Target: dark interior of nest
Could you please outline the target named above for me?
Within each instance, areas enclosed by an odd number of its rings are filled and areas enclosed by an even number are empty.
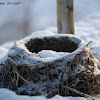
[[[30,52],[35,53],[33,52],[38,53],[39,51],[46,50],[52,50],[58,52],[70,52],[70,53],[74,51],[78,48],[78,44],[80,43],[77,43],[77,44],[70,39],[71,38],[66,37],[54,38],[56,37],[51,37],[47,38],[49,37],[45,37],[41,39],[40,38],[30,39],[30,41],[28,41],[25,45]]]

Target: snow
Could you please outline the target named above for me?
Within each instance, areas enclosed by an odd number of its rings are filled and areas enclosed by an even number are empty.
[[[57,59],[63,56],[70,54],[71,53],[65,52],[58,52],[51,50],[43,50],[39,52],[38,53],[41,58],[48,58],[49,60],[49,58],[53,59]]]
[[[34,32],[30,35],[25,38],[21,39],[20,42],[26,42],[30,40],[30,39],[39,38],[41,39],[42,38],[45,36],[46,37],[50,37],[51,36],[52,37],[53,36],[57,38],[61,37],[63,37],[61,36],[66,37],[66,35],[66,34],[57,34],[51,31],[51,32],[47,30],[42,30],[44,31],[38,31]],[[78,43],[81,41],[83,45],[85,43],[83,39],[78,36],[69,34],[67,34],[67,35],[70,39],[71,37],[71,40],[77,44]]]
[[[29,50],[23,45],[29,41],[31,40],[29,39],[36,39],[34,38],[42,39],[44,37],[49,37],[47,38],[53,37],[58,38],[63,37],[67,37],[72,41],[77,44],[78,44],[78,48],[73,52],[72,52],[72,56],[73,55],[78,52],[83,48],[84,48],[84,47],[87,43],[81,38],[75,35],[67,34],[56,34],[51,32],[47,30],[43,31],[40,31],[34,32],[29,36],[28,36],[25,38],[20,40],[18,44],[19,48],[23,49],[23,50],[27,51],[27,53],[31,54],[30,53],[32,52],[28,51]],[[58,59],[60,58],[68,55],[71,54],[71,53],[65,52],[58,52],[50,50],[43,50],[37,53],[37,57],[34,59],[38,59],[39,61],[48,62],[48,63]],[[12,53],[13,55],[13,52]]]
[[[97,54],[99,54],[100,52],[100,29],[99,31],[100,27],[100,14],[97,14],[97,13],[93,15],[90,15],[85,18],[81,21],[80,21],[75,24],[76,28],[75,31],[76,35],[77,35],[82,38],[87,42],[93,41],[90,46],[90,48],[93,48],[93,51]]]
[[[15,43],[13,41],[11,42],[7,42],[1,45],[3,47],[9,50],[13,45]]]
[[[89,15],[85,17],[81,20],[77,22],[75,22],[75,35],[79,36],[80,37],[86,41],[87,42],[93,41],[92,42],[89,46],[90,46],[90,47],[93,51],[95,53],[100,57],[100,14],[96,13],[92,14],[94,15]],[[54,28],[50,27],[46,29],[50,30],[52,32],[57,33],[57,27],[52,27]]]
[[[9,50],[1,46],[0,47],[0,58],[2,58],[8,51]]]
[[[0,100],[87,100],[85,98],[81,97],[62,97],[58,95],[57,95],[54,97],[50,99],[47,99],[43,96],[20,96],[15,93],[14,92],[7,89],[2,89],[1,87],[0,92]]]
[[[44,36],[50,36],[55,35],[55,34],[47,30],[43,30],[45,31],[37,31],[32,33],[28,36],[25,38],[20,40],[20,42],[26,42],[30,40],[32,38],[37,38],[35,37],[42,38]]]
[[[96,58],[95,57],[95,61],[99,69],[100,69],[100,60]]]
[[[31,34],[31,37],[35,37],[46,36],[53,35],[55,34],[47,30],[44,31],[40,31],[34,32]]]
[[[73,56],[69,57],[69,59],[73,59],[71,58],[75,55],[74,54],[80,51],[86,44],[87,43],[83,41],[85,40],[81,40],[83,39],[79,37],[74,35],[68,34],[55,34],[51,32],[46,30],[47,31],[40,31],[34,32],[30,35],[25,38],[18,41],[12,42],[8,42],[8,46],[7,47],[7,43],[1,46],[3,47],[9,50],[7,51],[9,52],[5,52],[3,51],[5,54],[5,56],[2,56],[0,60],[0,63],[4,63],[6,59],[8,56],[9,55],[11,56],[20,55],[20,57],[21,57],[19,61],[17,61],[17,64],[15,61],[15,65],[23,64],[25,62],[26,64],[26,65],[30,63],[29,61],[33,59],[34,59],[34,62],[31,63],[35,63],[39,61],[42,62],[47,62],[45,63],[49,62],[48,63],[61,58],[65,57],[70,54],[73,55]],[[38,38],[39,39],[43,39],[45,37],[49,38],[53,37],[57,38],[66,37],[67,37],[72,41],[78,45],[78,48],[74,51],[72,53],[64,52],[58,52],[50,50],[43,50],[37,53],[33,53],[29,51],[25,45],[29,40],[30,42],[30,39],[34,39]],[[23,61],[23,55],[25,59],[24,59],[25,61]],[[30,59],[29,57],[30,54]],[[10,49],[11,47],[11,51]]]
[[[5,61],[7,57],[8,49],[1,46],[0,47],[0,64],[3,63],[5,62],[3,61]]]
[[[94,41],[90,44],[90,48],[94,48],[92,50],[96,53],[99,58],[100,58],[100,13],[100,0],[95,0],[95,3],[94,0],[76,0],[75,3],[75,34],[82,38],[83,39],[87,42]],[[35,27],[36,29],[34,30],[41,28],[41,25],[43,29],[45,29],[49,30],[55,33],[57,33],[56,20],[56,0],[49,0],[51,1],[45,0],[38,0],[38,3],[36,0],[36,4],[35,6],[31,6],[35,8],[34,10],[34,14],[32,15],[36,15],[35,17],[37,22]],[[20,96],[15,94],[14,92],[7,89],[0,89],[0,100],[35,100],[47,100],[45,97],[41,96],[35,96],[31,97],[27,96]],[[63,56],[68,53],[58,53],[54,51],[50,51],[42,50],[44,51],[40,51],[39,54],[42,58],[47,58],[54,57],[52,58]],[[1,46],[0,47],[0,59],[6,58],[6,55],[9,49],[12,47],[13,43],[11,42],[4,44]],[[86,100],[85,98],[77,97],[62,97],[57,95],[51,99],[48,100]],[[8,21],[8,17],[2,10],[2,14],[4,14],[3,18],[2,20],[0,16],[0,20],[1,24],[3,24],[7,21],[6,20]],[[40,34],[40,32],[38,32],[38,34],[33,33],[31,36],[33,37],[40,36],[40,37],[43,36],[44,33]],[[99,60],[95,58],[95,62],[96,62],[98,67],[100,68],[100,64]],[[14,11],[10,10],[13,9],[8,7],[10,12],[15,14]],[[21,22],[23,18],[23,15],[20,19]],[[32,24],[31,26],[33,29],[33,22],[30,23]],[[18,19],[19,19],[17,15],[16,16],[14,20],[17,18]],[[42,12],[40,12],[40,9],[42,9]],[[95,73],[98,73],[96,69]],[[28,36],[27,40],[29,38]],[[49,9],[44,9],[47,8]],[[53,27],[48,27],[51,26]],[[49,33],[52,34],[51,32]],[[40,13],[37,13],[38,12]],[[33,19],[33,16],[32,17]],[[14,38],[14,35],[13,36]]]
[[[95,74],[93,75],[98,75],[100,72],[100,70],[98,70],[97,64],[93,66],[97,66],[96,67],[93,73]]]

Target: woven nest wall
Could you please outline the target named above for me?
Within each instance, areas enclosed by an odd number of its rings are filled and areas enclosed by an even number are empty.
[[[5,63],[0,65],[1,66],[0,75],[0,87],[7,88],[8,88],[14,91],[18,94],[23,95],[29,95],[34,96],[39,95],[43,95],[46,97],[52,97],[56,95],[57,94],[64,96],[69,96],[67,95],[74,96],[80,96],[80,94],[76,92],[71,90],[71,88],[75,89],[80,92],[90,95],[94,95],[99,93],[100,89],[100,73],[96,74],[95,73],[96,70],[98,70],[94,60],[93,53],[89,48],[87,44],[81,39],[77,37],[70,35],[52,35],[54,36],[35,37],[28,39],[23,39],[23,41],[18,41],[14,44],[10,50],[9,49],[7,60],[6,58]],[[58,59],[55,59],[51,61],[47,61],[43,58],[42,58],[37,55],[40,50],[53,50],[57,52],[69,52],[69,55],[66,55]]]

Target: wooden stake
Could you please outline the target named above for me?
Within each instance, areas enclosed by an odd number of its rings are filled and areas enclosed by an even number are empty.
[[[74,34],[74,1],[72,0],[57,0],[57,19],[58,33],[59,33]]]

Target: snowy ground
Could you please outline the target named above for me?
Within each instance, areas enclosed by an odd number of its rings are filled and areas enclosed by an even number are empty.
[[[95,4],[93,1],[95,0],[76,0],[75,3],[75,21],[75,34],[79,36],[85,40],[87,42],[94,41],[90,44],[90,48],[94,48],[92,49],[99,57],[100,59],[100,4],[100,0],[96,0]],[[56,4],[55,0],[52,0],[48,2],[46,0],[46,2],[48,6],[51,10],[48,16],[48,10],[44,10],[45,8],[46,7],[42,8],[40,7],[44,5],[45,0],[39,0],[38,4],[35,5],[35,7],[38,7],[38,10],[34,9],[35,10],[35,14],[40,8],[41,9],[46,12],[42,12],[42,16],[41,13],[36,14],[37,15],[37,20],[38,20],[39,24],[38,26],[38,22],[36,25],[37,29],[42,25],[44,30],[45,29],[46,29],[51,31],[55,33],[57,33],[56,20],[56,13],[55,15],[56,10],[56,6],[53,6]],[[13,92],[7,89],[0,89],[0,100],[19,100],[17,99],[24,100],[47,100],[45,97],[41,96],[30,97],[28,96],[21,96],[17,95]],[[57,95],[53,98],[48,100],[87,100],[85,98],[71,97],[62,97]],[[0,58],[6,54],[9,48],[12,44],[13,43],[8,43],[1,46],[0,47]],[[39,20],[38,19],[40,19],[40,16],[43,17],[43,20]],[[100,64],[97,60],[98,64],[99,67],[100,65]],[[47,27],[51,25],[53,27]],[[52,7],[49,6],[53,5],[52,6]],[[44,15],[47,14],[47,16]],[[47,19],[51,18],[50,19],[50,20]],[[51,13],[52,12],[54,13]]]
[[[32,97],[30,96],[31,97],[27,96],[19,96],[17,95],[13,92],[9,90],[5,89],[0,89],[0,100],[47,100],[44,96],[36,96]],[[47,99],[50,100],[87,100],[85,98],[79,97],[62,97],[58,95],[56,95],[56,96],[50,99]]]

